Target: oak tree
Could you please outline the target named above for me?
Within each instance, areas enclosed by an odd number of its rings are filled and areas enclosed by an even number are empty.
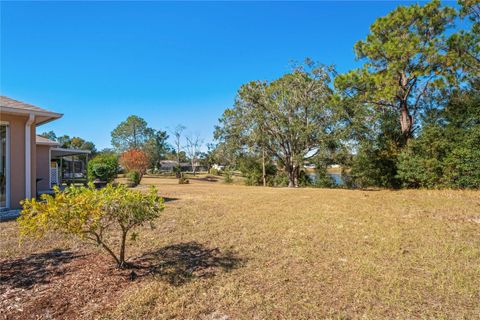
[[[319,65],[307,60],[305,66],[296,67],[293,71],[272,82],[254,81],[243,85],[238,92],[234,107],[226,110],[220,120],[220,126],[217,130],[217,135],[223,143],[242,148],[264,148],[287,173],[290,187],[298,187],[300,171],[305,161],[315,156],[322,145],[330,138],[335,126],[334,113],[331,102],[332,91],[329,86],[331,68]]]

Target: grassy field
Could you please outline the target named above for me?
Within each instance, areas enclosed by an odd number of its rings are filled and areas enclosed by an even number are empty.
[[[37,295],[56,283],[55,279],[71,277],[76,284],[69,287],[69,298],[82,290],[77,302],[64,299],[63,312],[50,311],[52,302],[29,314],[5,304],[12,317],[26,318],[46,314],[83,318],[100,317],[110,319],[310,319],[321,318],[343,319],[440,318],[480,318],[480,193],[472,191],[370,191],[331,189],[283,189],[226,185],[221,182],[191,179],[190,185],[178,185],[176,180],[146,177],[139,190],[153,184],[166,199],[167,208],[153,229],[145,228],[136,243],[128,248],[132,261],[150,265],[148,272],[136,271],[141,276],[133,282],[126,275],[111,269],[92,268],[75,261],[91,261],[79,254],[84,252],[97,263],[102,259],[95,249],[52,235],[45,239],[18,245],[16,222],[1,223],[0,265],[4,274],[13,261],[25,261],[35,253],[49,252],[53,249],[75,253],[64,266],[49,262],[48,269],[54,276],[54,280],[23,287],[20,293],[17,282],[8,280],[0,293],[10,301],[30,290],[37,290]],[[102,289],[94,291],[90,288],[81,289],[81,281],[73,276],[83,272]],[[92,294],[97,300],[81,299],[81,295]],[[55,268],[63,268],[59,275],[54,273]],[[53,293],[44,293],[47,300]]]

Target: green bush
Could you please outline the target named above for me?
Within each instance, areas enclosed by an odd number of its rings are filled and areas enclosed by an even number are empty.
[[[140,182],[142,178],[142,176],[140,172],[133,170],[126,174],[126,176],[129,182],[132,186],[137,186]]]
[[[480,145],[480,126],[473,126],[466,129],[452,128],[443,128],[437,125],[432,125],[426,127],[418,138],[410,143],[407,149],[400,154],[398,161],[398,178],[401,180],[404,187],[415,188],[480,188],[480,150],[478,146]]]
[[[183,173],[182,173],[180,165],[178,165],[173,168],[173,172],[175,173],[176,178],[180,178],[179,179],[182,177]]]
[[[277,187],[287,187],[289,183],[289,181],[287,173],[282,170],[280,170],[276,172],[275,176],[271,177],[270,176],[269,185]],[[305,171],[301,170],[299,176],[298,181],[299,186],[302,187],[311,186],[312,184],[312,180]]]
[[[119,166],[118,165],[118,158],[115,154],[105,153],[103,154],[99,154],[92,159],[88,163],[88,172],[89,180],[92,181],[98,179],[102,181],[111,182],[116,178]]]
[[[398,160],[398,172],[397,176],[401,181],[403,187],[412,188],[437,188],[442,186],[443,167],[443,163],[439,160],[435,158],[423,158],[420,156],[412,154],[413,153],[408,150],[401,153]]]
[[[179,178],[178,181],[179,184],[189,184],[189,180],[186,178],[185,177],[183,174],[184,173],[181,173]]]
[[[221,172],[217,169],[213,168],[212,167],[209,171],[210,174],[215,175],[219,175],[220,173]]]
[[[245,181],[246,185],[256,186],[263,185],[263,172],[261,160],[253,157],[243,157],[239,162],[239,169],[242,173],[242,174],[246,179]],[[271,163],[265,163],[265,172],[267,185],[274,185],[274,178],[277,172],[276,166]]]
[[[299,174],[298,181],[298,185],[301,187],[305,187],[310,186],[313,184],[312,180],[308,174],[303,170],[301,170]]]
[[[233,171],[231,169],[228,169],[224,170],[223,174],[224,178],[224,182],[228,184],[232,183],[233,181]]]
[[[399,187],[400,183],[397,177],[397,155],[392,150],[372,147],[364,145],[360,147],[359,152],[353,157],[352,162],[350,178],[350,184],[361,188],[372,187],[395,188]]]
[[[317,167],[315,176],[315,180],[313,184],[315,187],[324,188],[332,188],[336,186],[334,181],[332,177],[327,174],[327,169],[324,167]]]
[[[92,183],[89,187],[69,187],[62,191],[55,187],[55,195],[42,194],[42,201],[38,201],[34,198],[25,200],[22,204],[23,208],[19,220],[20,236],[39,237],[45,235],[48,231],[61,232],[68,235],[73,235],[84,241],[100,247],[106,251],[115,261],[119,268],[124,268],[128,266],[126,262],[126,242],[130,233],[130,240],[136,240],[137,234],[131,233],[135,228],[152,221],[159,216],[164,207],[162,198],[158,196],[157,190],[153,187],[148,193],[138,192],[128,189],[124,186],[116,186],[109,185],[101,189],[95,189]]]
[[[454,188],[473,188],[477,189],[480,188],[480,144],[475,148],[469,148],[461,146],[453,150],[444,161],[445,168],[444,169],[445,174],[444,179],[448,186]]]
[[[402,182],[403,186],[417,188],[480,188],[480,81],[474,81],[470,87],[460,89],[451,93],[445,106],[442,110],[435,109],[426,114],[421,132],[417,138],[409,142],[407,149],[403,151],[398,160],[398,177]]]
[[[277,187],[287,187],[289,182],[288,175],[283,171],[278,171],[276,175],[273,178],[273,185]]]

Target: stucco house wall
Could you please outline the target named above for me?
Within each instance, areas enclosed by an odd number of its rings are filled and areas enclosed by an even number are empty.
[[[50,187],[49,178],[50,180],[50,146],[44,145],[37,145],[36,150],[36,179],[43,179],[37,183],[38,190],[48,190]]]
[[[3,122],[7,122],[9,127],[10,159],[10,208],[20,208],[20,201],[25,199],[25,125],[29,117],[24,116],[5,114],[2,113],[0,119]],[[32,173],[36,172],[36,151],[35,136],[36,129],[34,124],[32,124],[31,129],[31,171]],[[35,179],[35,174],[32,174],[31,191],[32,196],[36,194]]]
[[[21,208],[20,202],[27,197],[36,197],[37,158],[36,153],[37,149],[36,138],[36,127],[49,122],[61,118],[62,114],[57,113],[46,110],[33,105],[0,95],[0,120],[3,125],[5,122],[8,126],[7,135],[8,139],[6,156],[7,154],[9,158],[5,161],[6,167],[6,177],[5,181],[2,173],[2,197],[3,195],[3,184],[5,184],[6,194],[6,201],[1,203],[1,212],[11,209],[17,209]],[[28,144],[29,150],[24,150]],[[30,181],[25,181],[27,176]],[[29,138],[29,142],[24,140]],[[40,161],[44,161],[43,157]]]

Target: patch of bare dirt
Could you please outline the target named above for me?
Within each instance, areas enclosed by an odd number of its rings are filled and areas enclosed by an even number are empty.
[[[101,254],[56,249],[41,253],[36,253],[17,259],[0,259],[0,319],[93,319],[113,308],[124,290],[136,283],[140,283],[151,276],[175,286],[179,286],[198,278],[207,278],[215,276],[218,272],[230,270],[239,266],[242,261],[229,251],[223,253],[217,248],[212,249],[195,242],[188,242],[171,245],[146,253],[132,260],[130,269],[123,270],[116,268],[109,257]]]
[[[79,251],[75,252],[56,249],[43,253],[36,253],[20,259],[10,260],[0,260],[0,319],[90,319],[112,306],[121,291],[131,285],[130,276],[130,270],[120,270],[112,267],[112,262],[107,257],[97,254],[88,254]]]

